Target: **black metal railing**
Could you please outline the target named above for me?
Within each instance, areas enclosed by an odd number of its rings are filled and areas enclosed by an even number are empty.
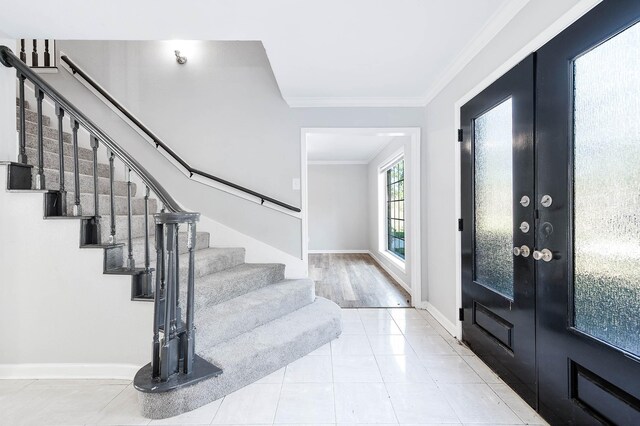
[[[28,66],[35,68],[56,68],[55,41],[50,39],[39,40],[37,39],[20,39],[20,60]],[[28,49],[30,52],[26,53]]]
[[[30,127],[30,134],[36,133],[37,155],[33,188],[40,190],[50,189],[45,180],[44,148],[46,138],[49,151],[56,148],[59,161],[59,184],[55,191],[47,191],[45,199],[54,197],[55,202],[44,204],[49,216],[62,216],[77,217],[83,220],[82,243],[86,246],[104,247],[105,253],[105,272],[126,274],[142,278],[143,294],[154,299],[153,342],[152,361],[138,372],[134,383],[139,390],[146,392],[161,392],[190,384],[220,374],[221,370],[194,354],[194,295],[195,287],[194,278],[196,224],[200,214],[184,211],[176,201],[149,172],[102,130],[5,46],[0,46],[0,63],[16,69],[19,88],[18,110],[19,156],[17,165],[24,180],[17,185],[22,189],[32,189],[31,167],[27,153],[27,130],[25,88],[27,82],[33,85],[37,109],[35,121],[36,130]],[[145,184],[144,268],[136,268],[133,255],[132,214],[132,171]],[[126,166],[127,204],[127,262],[124,266],[122,244],[117,244],[117,233],[114,162],[115,157]],[[82,216],[80,165],[78,134],[80,127],[90,135],[92,185],[84,185],[83,192],[93,193],[94,216]],[[98,150],[102,144],[106,148],[109,165],[110,232],[107,243],[103,244],[100,220]],[[178,233],[181,226],[186,227],[188,252],[186,320],[181,315]],[[162,212],[154,214],[157,258],[155,271],[151,268],[148,225],[149,197],[151,191],[163,204]],[[57,144],[50,144],[51,132],[45,134],[43,103],[46,98],[54,105],[57,118]],[[73,208],[69,216],[66,205],[65,156],[70,151],[73,163]],[[71,129],[71,140],[66,142],[63,128],[66,118]],[[155,289],[151,277],[155,273]],[[30,123],[35,122],[31,115]]]
[[[157,148],[162,149],[188,172],[190,176],[197,175],[229,187],[257,198],[263,204],[267,202],[294,212],[301,212],[300,208],[288,204],[268,196],[195,168],[191,166],[166,144],[158,136],[142,123],[120,103],[67,56],[63,55],[60,59],[71,69],[72,73],[78,75],[131,122],[150,138]]]

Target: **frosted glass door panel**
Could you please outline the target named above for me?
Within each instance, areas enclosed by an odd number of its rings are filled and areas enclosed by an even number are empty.
[[[575,259],[574,292],[575,325],[577,329],[640,356],[640,25],[635,25],[574,61],[574,156],[574,253]]]
[[[508,99],[476,119],[474,132],[475,172],[475,281],[509,298],[513,298],[513,249],[512,173],[512,100]]]

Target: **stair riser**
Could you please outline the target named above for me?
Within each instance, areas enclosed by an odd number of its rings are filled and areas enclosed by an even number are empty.
[[[303,307],[313,302],[315,298],[315,287],[312,280],[296,280],[294,281],[275,284],[251,293],[245,297],[239,297],[217,305],[206,307],[195,313],[199,324],[216,324],[216,327],[208,327],[199,331],[196,341],[196,352],[215,346]],[[252,315],[247,315],[248,311]]]
[[[89,216],[95,215],[94,208],[94,198],[93,194],[81,194],[80,198],[83,214]],[[115,205],[115,211],[116,215],[124,215],[128,214],[128,205],[126,197],[119,196],[114,197]],[[110,215],[110,196],[106,194],[99,194],[99,201],[100,215]],[[134,215],[144,215],[144,199],[139,197],[137,198],[132,198],[132,210]],[[68,213],[72,213],[72,207],[75,201],[75,194],[72,192],[67,192],[67,199]],[[158,203],[156,199],[149,198],[149,213],[152,214],[158,212]]]
[[[43,128],[43,133],[44,137],[49,139],[58,140],[58,130],[59,129],[44,125]],[[26,133],[28,134],[36,136],[38,135],[38,127],[37,123],[28,121],[25,123]],[[72,143],[72,133],[63,132],[63,141],[67,143]],[[19,130],[19,123],[17,123],[16,129]]]
[[[241,274],[220,276],[213,285],[200,285],[196,290],[195,309],[199,310],[205,307],[218,304],[246,294],[250,292],[284,280],[284,273],[285,267],[281,264],[265,264],[264,268],[248,269]],[[180,290],[185,290],[184,296],[186,297],[186,287]]]
[[[128,239],[128,221],[127,216],[116,216],[116,242],[121,243],[126,243]],[[144,237],[144,215],[136,215],[132,217],[132,238]],[[111,216],[107,215],[101,217],[100,221],[101,227],[101,241],[104,243],[108,242],[110,234]],[[152,242],[153,243],[155,236],[154,219],[150,215],[148,232]],[[125,255],[129,252],[125,249]]]
[[[46,189],[59,190],[59,170],[44,169],[45,179],[45,185]],[[80,193],[93,194],[93,176],[84,175],[80,174]],[[108,178],[98,177],[98,194],[110,194],[110,186]],[[114,195],[119,196],[127,196],[127,182],[118,181],[114,181]],[[74,174],[70,172],[65,172],[65,190],[71,192],[75,192],[75,187]],[[136,196],[136,184],[132,183],[131,197]],[[38,171],[34,169],[32,172],[35,188],[35,176]]]
[[[57,139],[53,139],[45,138],[43,141],[43,150],[46,152],[58,153],[59,149],[59,144]],[[93,160],[93,154],[91,149],[79,147],[78,150],[78,158],[86,160]],[[38,146],[37,136],[31,135],[27,135],[25,145],[27,148],[31,148],[37,150]],[[63,148],[65,156],[73,157],[73,148],[72,144],[64,143]],[[99,162],[108,162],[104,152],[99,152]]]
[[[50,169],[59,169],[59,156],[57,152],[44,151],[44,167]],[[79,157],[79,169],[81,174],[88,175],[93,175],[93,161],[81,159]],[[27,159],[28,159],[27,163],[36,166],[38,165],[38,155],[36,150],[32,148],[26,148]],[[98,176],[108,178],[109,176],[109,168],[108,164],[104,164],[98,163]],[[74,168],[73,157],[69,156],[64,156],[64,161],[65,171],[72,172]]]
[[[195,250],[201,250],[209,247],[209,233],[198,233],[196,236],[196,243]],[[145,247],[143,241],[136,241],[133,245],[133,249],[134,259],[144,261],[145,253]],[[186,233],[180,233],[179,238],[179,253],[183,254],[188,252],[187,244],[187,237]],[[154,260],[157,256],[155,248],[155,228],[150,235],[151,236],[149,244],[150,246],[150,260]],[[127,241],[125,239],[120,241],[125,243],[125,253],[128,253],[126,245]]]
[[[25,103],[25,109],[27,110],[31,110],[31,105],[29,101],[25,98],[24,105]],[[16,101],[16,107],[18,108],[20,104],[20,100],[17,96]]]
[[[222,253],[215,249],[201,251],[196,255],[195,270],[196,278],[222,271],[244,263],[245,259],[245,252],[243,249],[233,250],[227,249]],[[182,254],[179,259],[180,269],[180,274],[186,281],[186,275],[188,271],[188,254]],[[151,267],[155,268],[155,258]]]
[[[38,116],[36,111],[33,111],[25,109],[25,115],[26,121],[34,123],[37,123],[37,120]],[[51,119],[49,116],[43,115],[43,123],[46,127],[51,125]],[[19,126],[19,121],[20,117],[19,115],[20,113],[18,108],[16,112],[17,125]]]

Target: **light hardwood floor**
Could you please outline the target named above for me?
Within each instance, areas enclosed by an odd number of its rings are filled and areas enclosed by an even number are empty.
[[[377,264],[369,254],[309,254],[309,276],[316,282],[316,294],[333,301],[343,308],[384,307],[410,307],[410,295],[385,271]]]

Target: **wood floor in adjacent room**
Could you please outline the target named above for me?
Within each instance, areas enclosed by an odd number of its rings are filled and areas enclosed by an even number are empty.
[[[410,295],[383,269],[377,264],[369,254],[309,254],[309,276],[316,282],[316,294],[333,301],[342,308],[410,307]]]

